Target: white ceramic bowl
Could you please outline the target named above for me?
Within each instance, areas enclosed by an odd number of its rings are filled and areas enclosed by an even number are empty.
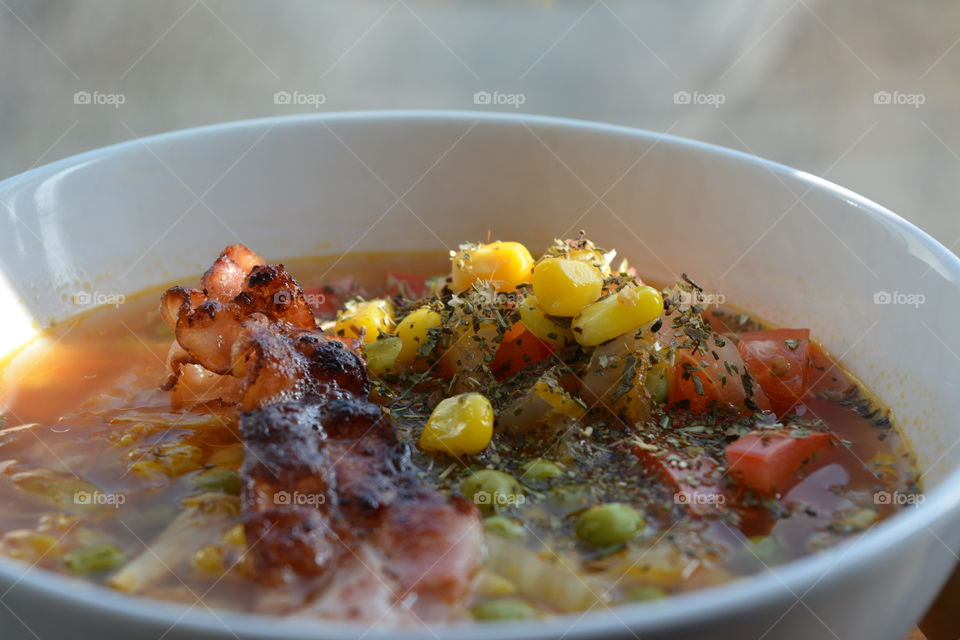
[[[369,112],[268,119],[205,127],[121,144],[67,159],[0,183],[0,308],[4,309],[0,352],[15,347],[40,326],[77,312],[77,291],[127,294],[174,279],[193,279],[228,242],[244,241],[271,259],[367,250],[447,249],[466,239],[513,238],[538,249],[583,227],[603,246],[615,246],[653,280],[666,280],[685,270],[707,288],[777,324],[808,327],[890,406],[918,455],[928,492],[925,503],[896,516],[842,546],[730,584],[670,599],[530,623],[432,629],[437,637],[465,640],[527,638],[836,638],[901,640],[925,609],[953,566],[960,539],[959,375],[960,260],[930,237],[875,203],[808,174],[730,150],[635,129],[533,116],[462,112]],[[365,636],[365,628],[226,613],[129,597],[0,559],[0,637],[53,639],[343,638]],[[922,305],[901,304],[909,294],[924,296]]]

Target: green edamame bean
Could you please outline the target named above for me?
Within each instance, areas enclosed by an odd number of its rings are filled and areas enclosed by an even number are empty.
[[[368,366],[372,372],[379,374],[386,372],[395,365],[403,347],[403,341],[397,337],[388,337],[379,339],[364,345],[363,350],[367,360]]]
[[[509,540],[521,541],[527,538],[527,532],[523,524],[518,520],[501,516],[492,516],[484,519],[484,525],[486,530],[493,534]]]
[[[96,573],[109,570],[121,565],[126,562],[126,556],[122,549],[112,544],[103,544],[72,551],[64,556],[64,561],[67,567],[72,571],[79,574],[85,574]]]
[[[592,546],[605,547],[627,542],[634,537],[637,533],[645,528],[645,521],[641,513],[628,505],[620,503],[610,503],[592,507],[581,514],[577,519],[575,525],[575,531],[578,538]]]
[[[553,462],[544,458],[536,458],[526,462],[523,466],[524,476],[536,480],[544,480],[560,476],[564,473],[560,466]]]
[[[499,509],[519,504],[522,500],[522,489],[519,482],[512,476],[504,472],[486,469],[475,472],[468,476],[462,481],[461,488],[465,497],[475,503],[483,513],[488,514],[493,513]]]

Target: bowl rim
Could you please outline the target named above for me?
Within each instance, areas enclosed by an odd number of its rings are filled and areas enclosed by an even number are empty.
[[[960,466],[948,474],[934,490],[925,493],[925,502],[900,512],[837,546],[787,563],[767,571],[651,603],[627,604],[581,614],[567,614],[533,622],[493,623],[500,638],[549,638],[576,629],[569,637],[596,637],[641,626],[646,630],[664,630],[683,622],[683,626],[773,604],[790,591],[798,601],[831,573],[870,563],[873,557],[908,541],[917,533],[960,509]],[[190,141],[277,126],[309,126],[314,123],[359,122],[397,123],[420,121],[455,123],[487,122],[496,125],[524,124],[557,130],[607,134],[635,141],[646,141],[711,158],[723,158],[769,171],[784,180],[793,180],[845,200],[919,242],[936,257],[954,282],[960,282],[960,258],[924,231],[879,204],[820,177],[748,153],[671,134],[594,121],[522,113],[460,110],[397,110],[393,109],[310,113],[232,121],[171,131],[108,145],[39,166],[0,181],[0,199],[35,180],[73,167],[132,152],[141,145]],[[352,636],[368,625],[319,620],[292,621],[284,617],[208,608],[204,604],[184,605],[121,593],[0,556],[0,576],[12,585],[0,596],[0,602],[17,616],[4,600],[14,588],[22,587],[45,597],[48,602],[62,601],[119,620],[211,634],[240,631],[247,637],[332,639]],[[457,624],[430,625],[429,636],[478,640],[490,637],[491,625]],[[391,638],[423,638],[424,632],[390,629]]]

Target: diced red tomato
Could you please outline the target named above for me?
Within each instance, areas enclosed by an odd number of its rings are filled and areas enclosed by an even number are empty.
[[[387,272],[387,292],[390,296],[401,294],[411,299],[419,299],[424,297],[426,290],[426,280],[424,277],[406,273],[396,272]]]
[[[358,297],[369,298],[367,291],[361,287],[351,278],[342,278],[334,281],[319,285],[303,287],[304,294],[315,315],[323,319],[332,319],[336,317],[336,313],[349,299]]]
[[[637,445],[634,452],[646,472],[664,483],[674,491],[674,499],[677,504],[685,505],[693,514],[702,515],[718,512],[724,508],[725,500],[720,484],[719,463],[711,457],[701,454],[693,456],[660,448],[654,452]]]
[[[324,285],[319,286],[305,287],[303,291],[307,301],[316,316],[323,318],[334,318],[339,307],[339,303],[337,297],[333,291],[332,287]]]
[[[696,358],[688,351],[684,350],[677,353],[674,383],[671,388],[671,403],[678,402],[687,399],[691,411],[698,414],[707,411],[710,406],[720,401],[720,382],[709,367],[703,368],[702,360]]]
[[[779,416],[786,414],[802,401],[807,389],[809,367],[808,358],[810,348],[809,329],[777,329],[742,333],[738,347],[741,355],[749,371],[763,390],[770,402],[773,411]]]
[[[851,390],[853,385],[837,364],[831,359],[817,342],[811,340],[809,349],[807,363],[808,371],[807,375],[808,393],[815,395],[824,390],[828,390],[835,393],[843,394]]]
[[[821,454],[830,450],[838,441],[835,435],[817,432],[803,437],[795,437],[789,433],[777,431],[754,431],[740,437],[726,448],[728,474],[740,485],[761,494],[768,495],[783,494],[805,475],[814,470],[823,462]]]
[[[749,395],[743,381],[745,367],[737,349],[730,340],[721,347],[715,347],[706,354],[699,352],[694,356],[689,350],[681,349],[676,353],[674,382],[671,386],[669,401],[673,404],[686,400],[691,411],[698,414],[723,405],[732,407],[743,413],[769,410],[770,406],[762,388],[754,384]]]
[[[777,517],[765,506],[748,505],[743,503],[744,497],[733,492],[732,497],[728,497],[729,502],[733,505],[733,509],[738,516],[739,529],[746,537],[765,536],[770,534],[777,522]]]
[[[550,356],[555,350],[555,346],[538,338],[518,322],[511,327],[504,335],[491,364],[491,369],[498,380],[504,380],[514,375],[525,367],[543,360]]]

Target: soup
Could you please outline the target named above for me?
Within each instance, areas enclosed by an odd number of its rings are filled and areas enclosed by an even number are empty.
[[[675,283],[646,284],[635,269],[582,237],[555,243],[536,261],[521,244],[506,242],[465,245],[449,258],[430,254],[353,255],[272,266],[244,247],[228,247],[196,289],[169,288],[157,309],[158,289],[61,323],[14,355],[3,369],[0,450],[0,550],[12,558],[139,595],[237,610],[405,625],[441,620],[527,618],[660,598],[746,576],[840,543],[917,500],[916,468],[886,410],[803,329],[776,329],[716,300],[685,274]]]

